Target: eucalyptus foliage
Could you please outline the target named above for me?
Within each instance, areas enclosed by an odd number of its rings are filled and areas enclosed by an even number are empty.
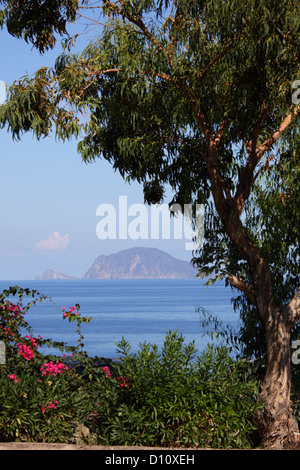
[[[36,0],[0,0],[0,25],[1,29],[5,25],[9,33],[18,38],[23,38],[27,43],[31,43],[41,52],[54,47],[56,41],[55,34],[65,35],[67,23],[75,20],[77,9],[79,5],[79,0],[51,0],[51,2]]]

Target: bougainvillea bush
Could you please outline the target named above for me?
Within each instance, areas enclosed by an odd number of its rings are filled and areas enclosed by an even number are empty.
[[[14,287],[4,291],[0,296],[0,339],[5,345],[5,363],[0,365],[0,440],[5,441],[22,440],[33,441],[72,442],[76,427],[85,412],[83,408],[81,398],[78,394],[79,377],[75,369],[71,369],[68,365],[73,350],[75,354],[79,347],[68,347],[62,343],[56,343],[48,339],[43,339],[40,335],[34,336],[26,318],[29,314],[29,309],[37,302],[42,301],[46,298],[35,291]],[[60,359],[44,355],[39,352],[44,345],[68,350],[68,357],[65,352]],[[69,321],[76,315],[71,311]],[[89,321],[80,317],[79,326],[81,321]],[[27,305],[25,298],[31,298]]]
[[[141,344],[138,353],[130,354],[130,346],[124,338],[117,344],[120,363],[112,363],[102,358],[90,358],[84,350],[84,341],[80,326],[82,322],[88,323],[91,319],[80,316],[78,304],[67,309],[61,308],[62,317],[69,322],[76,321],[79,338],[76,346],[70,346],[34,335],[29,325],[30,306],[46,298],[35,291],[13,287],[0,293],[0,340],[5,343],[6,361],[0,365],[0,441],[75,442],[79,425],[84,424],[90,432],[84,437],[88,444],[194,447],[252,447],[255,430],[254,419],[259,384],[248,377],[249,367],[244,361],[236,361],[231,358],[226,348],[209,346],[199,357],[193,343],[185,344],[184,338],[176,332],[167,332],[161,352],[156,345]],[[58,355],[45,355],[40,352],[43,345],[57,347]],[[26,305],[25,298],[31,298]]]

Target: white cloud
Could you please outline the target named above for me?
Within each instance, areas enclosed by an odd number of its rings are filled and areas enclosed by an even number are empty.
[[[64,236],[63,236],[58,232],[53,232],[46,240],[42,240],[36,243],[36,249],[41,250],[65,250],[68,246],[70,241],[69,238],[69,233]]]

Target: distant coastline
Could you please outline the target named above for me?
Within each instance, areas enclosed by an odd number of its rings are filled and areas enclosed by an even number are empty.
[[[81,278],[76,277],[49,269],[44,272],[40,275],[35,276],[34,280],[57,280],[96,279],[191,279],[196,278],[198,270],[192,266],[190,262],[178,259],[161,250],[154,248],[146,248],[138,247],[125,250],[109,255],[100,255]]]
[[[47,271],[43,272],[41,276],[36,275],[34,278],[34,280],[64,280],[62,279],[69,280],[73,280],[80,279],[80,278],[73,276],[68,275],[63,273],[54,271],[55,270],[48,269]]]

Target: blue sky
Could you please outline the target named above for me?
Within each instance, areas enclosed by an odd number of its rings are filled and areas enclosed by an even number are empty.
[[[191,252],[185,249],[185,240],[161,240],[100,240],[96,234],[96,227],[99,220],[96,215],[97,208],[100,204],[111,203],[118,209],[119,196],[127,196],[129,205],[143,202],[142,187],[137,184],[126,184],[118,173],[114,172],[111,166],[103,159],[87,166],[82,162],[76,148],[76,141],[64,143],[48,138],[38,142],[29,134],[25,135],[20,142],[13,142],[7,130],[0,130],[1,151],[0,164],[1,185],[0,198],[1,227],[0,232],[0,279],[9,280],[32,279],[47,269],[51,269],[80,277],[85,273],[97,256],[112,253],[134,246],[157,247],[181,259],[190,260]],[[30,74],[42,66],[51,66],[59,52],[59,47],[42,56],[23,41],[15,39],[3,30],[0,34],[1,47],[0,80],[9,84],[26,74]],[[89,37],[81,36],[80,45],[87,43]]]

